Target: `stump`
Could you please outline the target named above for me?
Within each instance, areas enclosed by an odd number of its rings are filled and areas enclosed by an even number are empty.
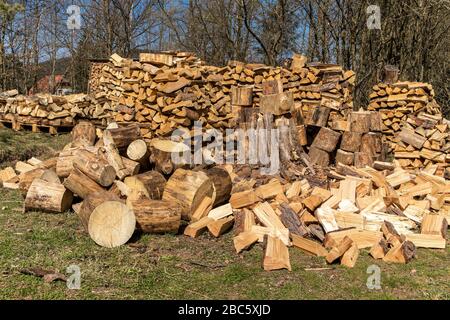
[[[36,210],[53,213],[61,213],[69,209],[72,205],[73,197],[72,192],[66,189],[62,184],[49,182],[39,179],[35,179],[31,185],[26,196],[24,206],[26,211]]]
[[[181,169],[177,169],[168,181],[163,194],[163,200],[178,203],[181,205],[182,219],[186,220],[190,220],[193,214],[205,196],[212,197],[214,192],[214,187],[212,182],[204,172],[197,172]]]
[[[136,220],[133,211],[123,203],[118,201],[106,201],[95,208],[89,218],[88,231],[91,238],[93,240],[99,245],[103,247],[112,248],[120,246],[129,241],[135,231],[136,225]]]
[[[137,229],[147,233],[154,233],[158,234],[167,233],[177,233],[181,222],[181,208],[177,203],[160,200],[153,200],[143,198],[145,199],[140,199],[127,201],[127,205],[132,209],[135,215]]]

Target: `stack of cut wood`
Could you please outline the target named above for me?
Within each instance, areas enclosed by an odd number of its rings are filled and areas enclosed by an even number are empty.
[[[437,174],[441,176],[447,174],[446,169],[449,165],[450,161],[450,157],[448,153],[450,149],[450,134],[449,122],[439,114],[435,115],[428,114],[421,112],[417,116],[409,115],[406,121],[401,123],[403,129],[394,137],[388,137],[391,141],[395,159],[397,159],[401,166],[408,169],[415,169],[428,168],[436,164],[438,168]]]
[[[111,56],[110,63],[104,65],[100,77],[98,95],[106,96],[116,108],[115,118],[116,122],[138,122],[142,124],[144,138],[169,135],[175,128],[185,127],[190,128],[194,121],[202,121],[206,127],[222,129],[234,127],[242,109],[262,107],[281,97],[271,95],[280,94],[284,97],[283,107],[288,109],[280,111],[301,110],[309,121],[313,121],[313,111],[316,107],[325,106],[330,109],[331,114],[330,121],[343,119],[352,107],[352,90],[355,80],[355,74],[351,71],[345,72],[341,66],[315,63],[306,64],[306,59],[300,55],[294,57],[291,69],[279,67],[270,67],[259,64],[245,64],[234,60],[224,67],[206,66],[192,54],[180,53],[142,53],[138,61],[123,58],[115,54]]]
[[[373,91],[370,95],[370,102],[368,110],[380,112],[383,120],[383,133],[392,135],[396,132],[400,131],[402,127],[401,122],[406,120],[408,115],[424,112],[434,115],[441,114],[441,108],[434,99],[435,95],[434,91],[431,85],[426,83],[412,82],[397,82],[392,84],[381,83],[373,87]]]
[[[93,96],[100,92],[100,78],[102,69],[107,61],[97,60],[94,60],[90,61],[90,67],[88,83],[88,91],[87,93]]]
[[[326,107],[320,107],[315,110],[315,123],[307,129],[315,128],[318,133],[312,138],[312,143],[309,147],[309,156],[312,163],[325,167],[335,163],[341,163],[347,165],[354,165],[359,168],[367,166],[372,166],[374,162],[378,160],[383,161],[386,159],[387,147],[381,132],[381,118],[378,112],[361,111],[349,113],[347,120],[334,121],[331,128],[327,127],[328,123],[329,111]],[[305,137],[304,141],[308,141]]]
[[[108,101],[103,97],[94,98],[85,94],[77,94],[65,96],[54,96],[45,94],[32,96],[26,96],[18,95],[16,91],[9,91],[0,96],[0,120],[4,121],[8,121],[18,125],[45,125],[58,127],[59,126],[66,126],[70,127],[74,125],[78,119],[88,119],[93,121],[97,121],[101,124],[106,125],[107,120],[111,117],[112,108]]]

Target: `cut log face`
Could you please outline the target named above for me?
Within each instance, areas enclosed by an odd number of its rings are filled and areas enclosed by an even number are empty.
[[[387,262],[398,263],[407,263],[415,257],[416,253],[416,248],[414,244],[412,242],[408,241],[404,241],[403,243],[398,244],[392,248],[388,252],[383,259],[383,261]]]
[[[344,132],[343,134],[341,143],[340,148],[341,149],[348,152],[358,152],[360,148],[362,136],[362,134],[357,132]]]
[[[349,165],[350,166],[354,164],[354,153],[345,151],[340,149],[339,149],[336,154],[336,163],[341,163],[345,165]]]
[[[149,154],[149,149],[146,142],[143,140],[139,139],[134,141],[128,146],[127,151],[127,157],[131,160],[136,161],[141,163],[141,165],[148,162],[149,160],[150,152]]]
[[[181,169],[177,169],[168,181],[163,194],[163,200],[179,203],[182,209],[182,219],[186,220],[190,220],[193,214],[203,199],[207,196],[212,198],[214,190],[214,187],[212,182],[204,172],[197,172]]]
[[[67,190],[62,184],[49,182],[39,179],[35,179],[28,190],[25,200],[24,206],[26,211],[36,210],[53,213],[61,213],[71,208],[73,199],[73,195],[71,191]]]
[[[323,167],[327,167],[330,163],[330,154],[327,152],[315,147],[311,146],[309,152],[309,157],[312,163]]]
[[[260,98],[260,111],[263,113],[267,113],[275,115],[282,115],[290,112],[294,110],[294,100],[292,92],[284,92],[284,93],[262,96]]]
[[[124,244],[129,241],[135,231],[136,221],[133,211],[124,204],[117,201],[106,201],[95,208],[91,215],[90,215],[88,227],[89,235],[98,245],[109,248],[113,248]]]
[[[94,146],[97,137],[95,125],[91,122],[87,121],[83,121],[76,125],[72,131],[72,147],[90,146]]]
[[[127,205],[132,209],[135,215],[138,229],[146,233],[162,234],[163,233],[177,233],[179,229],[181,221],[181,211],[178,204],[160,200],[140,199],[127,201]]]
[[[215,197],[213,207],[226,203],[230,198],[231,193],[232,189],[232,183],[231,178],[229,174],[225,169],[217,167],[212,168],[207,170],[202,170],[209,178],[212,182],[214,186],[215,193]]]
[[[319,108],[314,108],[311,115],[308,119],[307,124],[310,125],[320,127],[327,127],[328,123],[328,120],[330,116],[331,109],[327,107],[317,107]]]
[[[120,198],[116,195],[112,193],[104,191],[95,193],[89,194],[84,200],[77,214],[85,230],[88,231],[88,226],[90,217],[95,208],[105,202],[110,201],[120,201]]]
[[[352,112],[350,115],[350,124],[351,132],[366,133],[370,132],[371,122],[371,112],[359,111],[361,112]]]

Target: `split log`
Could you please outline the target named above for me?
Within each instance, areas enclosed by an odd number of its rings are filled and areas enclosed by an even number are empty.
[[[354,242],[353,244],[344,254],[341,259],[341,265],[343,265],[349,268],[353,268],[355,266],[357,259],[359,255],[359,250],[356,244]]]
[[[114,181],[116,176],[116,172],[112,166],[108,164],[105,160],[86,150],[79,150],[75,153],[75,157],[73,160],[73,166],[81,171],[93,180],[102,186],[107,187],[111,185]]]
[[[294,98],[292,92],[285,92],[280,94],[268,95],[264,95],[260,97],[260,113],[269,113],[275,115],[281,115],[289,113],[294,110]]]
[[[166,180],[162,174],[156,171],[149,171],[144,173],[137,175],[125,178],[124,183],[132,190],[136,192],[140,192],[144,193],[147,198],[154,200],[161,200],[163,195],[164,189],[166,185]]]
[[[68,189],[81,198],[84,199],[89,195],[95,193],[104,191],[104,189],[97,183],[78,169],[74,168],[69,176],[64,180],[63,185]]]
[[[132,236],[136,227],[136,220],[133,211],[123,203],[118,201],[106,201],[95,208],[90,216],[88,226],[88,231],[90,236],[98,245],[109,248],[113,248],[125,244]]]
[[[319,108],[314,108],[311,115],[308,120],[307,124],[310,125],[320,127],[327,127],[328,123],[328,120],[330,115],[331,109],[327,107],[317,107]]]
[[[29,188],[25,200],[24,205],[25,211],[38,210],[53,213],[61,213],[71,208],[73,197],[72,193],[59,183],[52,183],[39,179],[35,179]]]
[[[233,227],[234,222],[234,218],[233,216],[229,216],[218,220],[216,220],[208,224],[207,227],[210,233],[216,238],[223,234]]]
[[[344,255],[346,251],[350,249],[354,244],[354,243],[350,238],[346,236],[339,244],[333,247],[332,248],[326,256],[326,259],[327,263],[331,264],[332,263],[336,260]]]
[[[41,178],[44,173],[45,169],[37,168],[23,173],[19,175],[19,189],[24,197],[26,196],[29,189],[34,180],[37,179]]]
[[[127,201],[127,205],[133,210],[136,218],[136,225],[138,229],[146,233],[154,233],[158,234],[165,233],[177,233],[181,222],[181,211],[179,205],[175,203],[166,201],[146,199],[132,199]]]
[[[201,235],[204,231],[206,231],[208,224],[216,220],[206,216],[199,220],[188,225],[184,231],[184,235],[194,238],[196,238]]]
[[[370,132],[371,122],[371,112],[360,111],[358,112],[352,112],[350,115],[350,132],[366,133]]]
[[[95,125],[91,122],[87,121],[82,121],[74,127],[71,134],[72,136],[72,147],[90,146],[94,146],[97,137]]]
[[[319,243],[315,241],[304,238],[294,234],[291,234],[292,242],[293,246],[294,246],[310,254],[312,254],[316,256],[325,257],[328,253],[326,249]]]
[[[318,148],[311,146],[308,154],[311,161],[313,163],[320,166],[325,167],[329,166],[330,162],[330,157],[329,153]]]
[[[204,172],[197,172],[181,169],[177,169],[167,182],[163,195],[163,200],[179,203],[182,209],[182,219],[186,220],[190,220],[193,214],[205,196],[213,197],[214,187],[212,182]]]
[[[421,227],[421,234],[434,235],[440,235],[445,239],[447,235],[448,223],[445,217],[446,216],[438,215],[425,214],[422,220]]]
[[[259,235],[251,231],[245,231],[234,237],[233,240],[234,246],[237,253],[239,253],[244,250],[248,249],[259,240]]]
[[[72,148],[65,150],[61,151],[57,159],[56,166],[56,172],[57,174],[60,178],[64,178],[68,177],[73,169],[73,162],[75,158],[75,153],[81,149],[78,148]]]
[[[370,255],[375,259],[382,259],[386,254],[389,250],[389,248],[388,244],[385,239],[381,239],[379,242],[373,245],[370,251]]]
[[[265,246],[263,262],[263,266],[264,270],[269,271],[283,269],[287,269],[291,272],[291,264],[290,264],[288,247],[278,238],[275,238],[270,236],[266,236],[265,241]]]
[[[398,244],[389,250],[387,254],[383,257],[383,261],[387,262],[400,263],[407,263],[415,257],[416,253],[416,248],[414,244],[412,242],[408,241],[404,241],[403,243]]]

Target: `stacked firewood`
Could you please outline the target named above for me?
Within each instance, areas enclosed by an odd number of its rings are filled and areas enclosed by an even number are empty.
[[[143,136],[149,138],[168,135],[177,127],[191,128],[194,121],[202,121],[206,128],[225,129],[235,127],[241,109],[262,107],[262,96],[275,92],[284,92],[296,104],[291,107],[302,111],[306,119],[311,119],[313,111],[316,107],[325,106],[331,109],[330,121],[344,118],[352,107],[352,90],[355,80],[355,74],[351,71],[344,71],[341,66],[315,63],[306,64],[306,57],[294,56],[291,68],[271,67],[259,64],[245,64],[234,60],[224,67],[206,66],[193,55],[181,52],[176,53],[141,54],[139,61],[123,58],[115,54],[111,56],[110,63],[105,64],[101,72],[97,95],[106,96],[115,108],[115,121],[120,122],[137,122],[141,124]]]
[[[57,96],[45,94],[41,94],[32,96],[25,96],[17,94],[17,91],[10,91],[0,96],[0,120],[5,120],[30,125],[35,124],[39,125],[68,126],[73,126],[77,119],[87,119],[106,123],[111,114],[112,108],[106,99],[101,97],[97,99],[85,94],[77,94],[65,96]]]
[[[338,262],[353,268],[362,249],[370,249],[370,255],[385,262],[406,263],[415,256],[416,248],[445,248],[450,206],[446,203],[449,197],[449,181],[436,175],[437,165],[411,174],[394,163],[375,161],[372,167],[358,168],[338,163],[335,171],[318,169],[314,176],[299,172],[296,177],[287,179],[276,173],[270,176],[261,175],[258,167],[246,165],[196,166],[170,163],[172,152],[177,154],[183,150],[167,146],[165,140],[156,140],[148,144],[143,140],[137,125],[119,127],[113,124],[103,132],[98,130],[88,121],[77,125],[72,133],[73,140],[57,157],[44,161],[32,158],[27,162],[18,162],[14,168],[0,170],[0,181],[4,187],[19,189],[25,197],[24,211],[64,212],[72,207],[78,216],[82,227],[97,244],[107,247],[115,247],[127,243],[135,232],[183,234],[195,238],[207,231],[216,238],[234,228],[234,246],[238,254],[259,242],[264,243],[263,266],[265,270],[290,269],[289,247],[295,247],[311,254],[324,257],[329,264]],[[168,170],[168,165],[177,165]]]
[[[373,91],[370,95],[370,102],[368,110],[379,111],[381,114],[384,126],[383,133],[392,135],[401,130],[401,122],[406,120],[409,114],[416,114],[420,112],[425,112],[433,115],[441,113],[441,108],[434,99],[435,95],[433,88],[430,84],[415,82],[396,82],[392,84],[381,83],[373,87]]]
[[[391,139],[395,159],[397,159],[401,166],[408,169],[414,169],[427,168],[431,166],[437,165],[439,174],[447,173],[447,168],[450,161],[450,157],[448,153],[450,149],[450,132],[448,120],[444,119],[441,114],[435,115],[427,114],[422,112],[416,116],[410,115],[405,122],[402,122],[402,129],[395,137]]]

